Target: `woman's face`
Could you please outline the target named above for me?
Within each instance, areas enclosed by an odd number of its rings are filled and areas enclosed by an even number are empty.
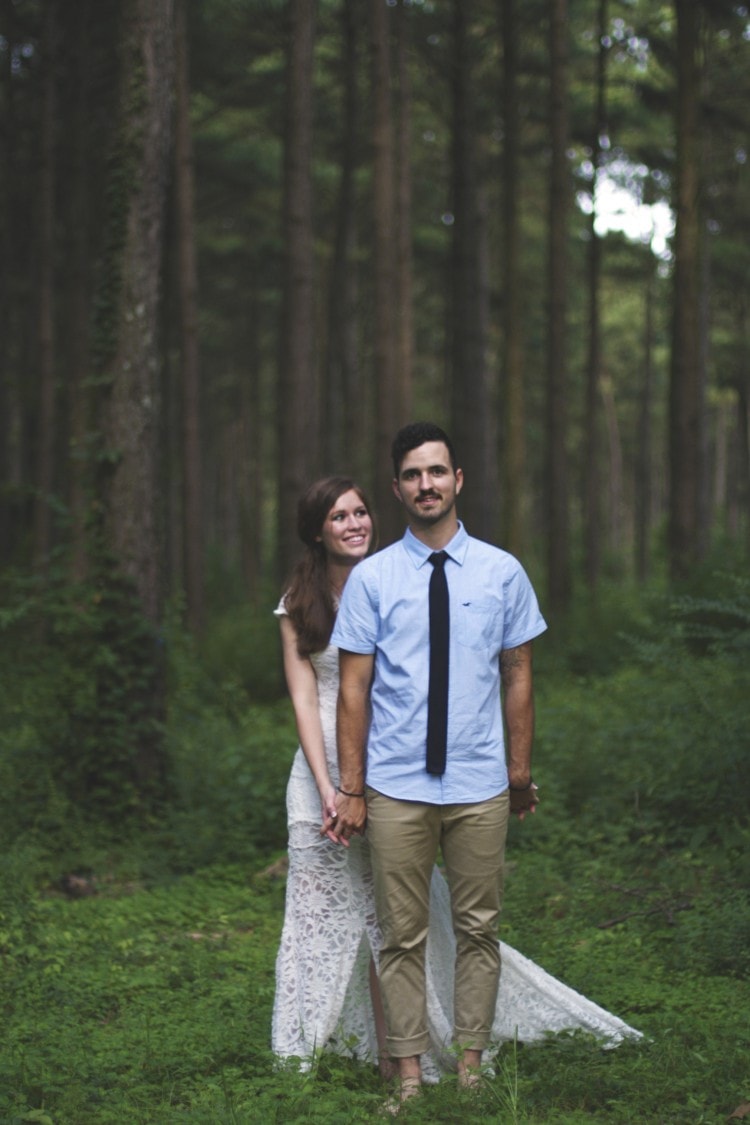
[[[365,557],[369,549],[373,533],[372,520],[364,503],[356,491],[351,489],[340,496],[327,514],[319,537],[330,560],[341,563],[355,563]]]

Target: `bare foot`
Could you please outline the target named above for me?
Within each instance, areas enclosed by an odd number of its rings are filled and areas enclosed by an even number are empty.
[[[458,1079],[458,1086],[463,1089],[474,1090],[479,1088],[482,1082],[482,1073],[477,1069],[459,1066]]]
[[[463,1089],[476,1090],[481,1084],[482,1080],[481,1067],[482,1055],[481,1051],[471,1049],[464,1052],[463,1056],[458,1062],[458,1086]]]
[[[381,1114],[388,1116],[397,1116],[405,1102],[413,1098],[421,1095],[422,1086],[420,1077],[413,1077],[409,1076],[401,1079],[397,1088],[396,1093],[385,1102],[381,1108]]]

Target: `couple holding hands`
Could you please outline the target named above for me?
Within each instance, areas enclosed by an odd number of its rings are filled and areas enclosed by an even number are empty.
[[[464,480],[449,436],[435,424],[420,421],[400,429],[393,442],[393,489],[408,525],[402,540],[374,554],[374,518],[365,493],[348,477],[328,477],[314,483],[299,503],[298,529],[305,548],[278,607],[285,672],[300,741],[288,784],[289,866],[284,925],[277,959],[272,1044],[276,1056],[309,1062],[315,1050],[328,1049],[378,1063],[382,1075],[399,1079],[393,1110],[445,1071],[457,1069],[461,1085],[477,1084],[484,1050],[504,1040],[534,1041],[553,1031],[582,1028],[613,1044],[638,1033],[498,940],[508,817],[533,812],[539,797],[530,772],[534,719],[531,642],[547,628],[527,575],[512,555],[468,535],[455,511]],[[435,864],[440,850],[445,876]]]

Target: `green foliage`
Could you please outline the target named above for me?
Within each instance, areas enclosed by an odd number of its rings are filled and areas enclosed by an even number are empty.
[[[748,826],[746,802],[750,734],[745,709],[750,676],[747,654],[749,629],[747,581],[743,578],[714,576],[712,599],[684,596],[674,602],[652,602],[651,614],[638,636],[613,629],[620,669],[605,677],[540,679],[538,759],[543,761],[548,799],[579,823],[583,820],[625,840],[648,834],[665,846],[701,847],[710,842],[737,849],[746,841]],[[587,632],[579,618],[578,631],[587,636],[592,663],[601,641],[595,626]]]
[[[72,585],[54,574],[47,582],[6,575],[0,629],[3,653],[0,683],[0,773],[5,783],[0,794],[1,832],[9,838],[28,832],[66,837],[66,827],[74,836],[83,821],[122,823],[133,815],[142,814],[161,793],[162,692],[161,643],[141,614],[135,594],[127,580],[104,568],[88,585]]]
[[[269,702],[285,694],[280,649],[278,623],[272,612],[279,598],[270,595],[257,606],[243,601],[215,615],[200,643],[200,656],[206,673],[221,690],[231,690],[256,702]]]
[[[72,901],[45,890],[21,895],[14,924],[0,923],[0,977],[4,1014],[4,1049],[0,1058],[0,1119],[15,1123],[45,1112],[55,1125],[72,1123],[169,1122],[363,1122],[375,1119],[386,1092],[372,1068],[322,1052],[309,1073],[274,1065],[268,1046],[274,963],[283,907],[283,882],[270,874],[217,865],[201,873],[151,884],[102,876],[96,895]],[[506,938],[539,959],[546,968],[632,1021],[646,1033],[645,1040],[605,1051],[586,1035],[563,1035],[535,1048],[504,1044],[475,1095],[461,1094],[450,1075],[402,1113],[407,1121],[524,1123],[647,1122],[663,1125],[721,1121],[746,1095],[748,982],[664,959],[664,929],[637,917],[602,931],[587,916],[595,897],[588,889],[602,873],[582,852],[569,876],[551,855],[520,854],[513,867],[506,896]],[[612,849],[607,856],[610,878],[628,878]],[[5,911],[14,888],[13,872],[2,901]]]
[[[277,676],[278,630],[270,610],[260,618],[250,609],[222,618],[212,627],[200,649],[174,620],[167,629],[169,700],[167,722],[168,786],[170,797],[158,829],[166,864],[187,871],[210,863],[248,861],[286,845],[285,793],[286,782],[297,740],[291,708],[286,699],[264,707],[254,702],[256,698],[279,693],[271,690]]]
[[[275,1066],[268,1047],[274,964],[283,908],[284,789],[297,739],[289,701],[258,702],[253,671],[279,667],[273,615],[220,620],[200,647],[172,620],[165,631],[167,787],[171,797],[133,845],[128,810],[96,823],[92,806],[74,800],[55,764],[52,735],[69,737],[68,702],[80,708],[89,674],[133,659],[129,643],[105,645],[82,593],[42,593],[17,587],[2,620],[14,654],[0,679],[0,969],[4,1046],[0,1056],[0,1121],[115,1123],[365,1122],[375,1119],[387,1092],[374,1069],[321,1051],[310,1071]],[[449,1076],[402,1112],[404,1121],[581,1125],[585,1122],[716,1125],[747,1097],[750,920],[750,832],[746,813],[747,580],[713,575],[711,582],[674,598],[630,599],[618,620],[614,601],[576,610],[573,656],[560,644],[539,645],[537,777],[543,802],[535,816],[511,826],[502,937],[552,973],[644,1031],[644,1040],[607,1050],[583,1034],[556,1037],[535,1048],[505,1043],[470,1099]],[[609,655],[598,675],[594,655],[601,640]],[[55,647],[32,639],[41,621]],[[98,717],[86,711],[92,750]],[[581,675],[583,644],[587,637],[592,654]],[[116,793],[100,806],[116,809]],[[75,869],[81,880],[60,880]]]

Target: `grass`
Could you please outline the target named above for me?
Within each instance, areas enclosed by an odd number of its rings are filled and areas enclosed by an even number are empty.
[[[190,646],[172,643],[167,736],[172,801],[136,840],[96,805],[84,808],[67,769],[78,742],[58,739],[76,705],[68,690],[70,657],[53,651],[37,668],[33,646],[23,662],[7,644],[0,684],[0,1125],[235,1125],[318,1122],[328,1125],[374,1121],[387,1093],[374,1069],[321,1051],[308,1073],[275,1066],[269,1046],[275,956],[283,915],[284,788],[296,741],[288,703],[253,699],[235,673],[254,634],[224,625],[216,647],[224,662],[213,680]],[[478,1091],[467,1095],[450,1076],[403,1109],[403,1121],[514,1125],[717,1125],[750,1099],[750,830],[747,817],[748,691],[747,579],[720,603],[692,600],[676,622],[664,614],[642,628],[642,599],[634,601],[638,642],[617,630],[623,609],[614,605],[595,638],[587,628],[560,630],[561,643],[540,649],[535,773],[543,795],[539,814],[511,827],[502,937],[549,971],[640,1029],[645,1038],[608,1051],[583,1034],[559,1036],[535,1047],[504,1043]],[[271,676],[274,661],[261,645],[255,655]],[[564,645],[565,633],[582,638],[579,650]]]
[[[140,1123],[359,1122],[373,1120],[386,1093],[373,1069],[322,1053],[310,1074],[275,1067],[268,1048],[275,954],[283,910],[283,878],[225,865],[151,885],[101,878],[95,894],[73,900],[49,888],[4,911],[1,936],[3,1047],[0,1062],[0,1121],[71,1125]],[[576,867],[575,883],[588,888],[582,895],[552,861],[521,852],[515,860],[507,891],[505,937],[567,981],[642,1029],[647,1039],[606,1051],[584,1035],[562,1036],[536,1048],[504,1044],[479,1094],[461,1094],[450,1077],[402,1112],[404,1121],[553,1123],[604,1122],[715,1123],[748,1097],[748,982],[674,967],[670,924],[647,914],[610,927],[611,901],[593,894],[599,875],[582,860]]]

